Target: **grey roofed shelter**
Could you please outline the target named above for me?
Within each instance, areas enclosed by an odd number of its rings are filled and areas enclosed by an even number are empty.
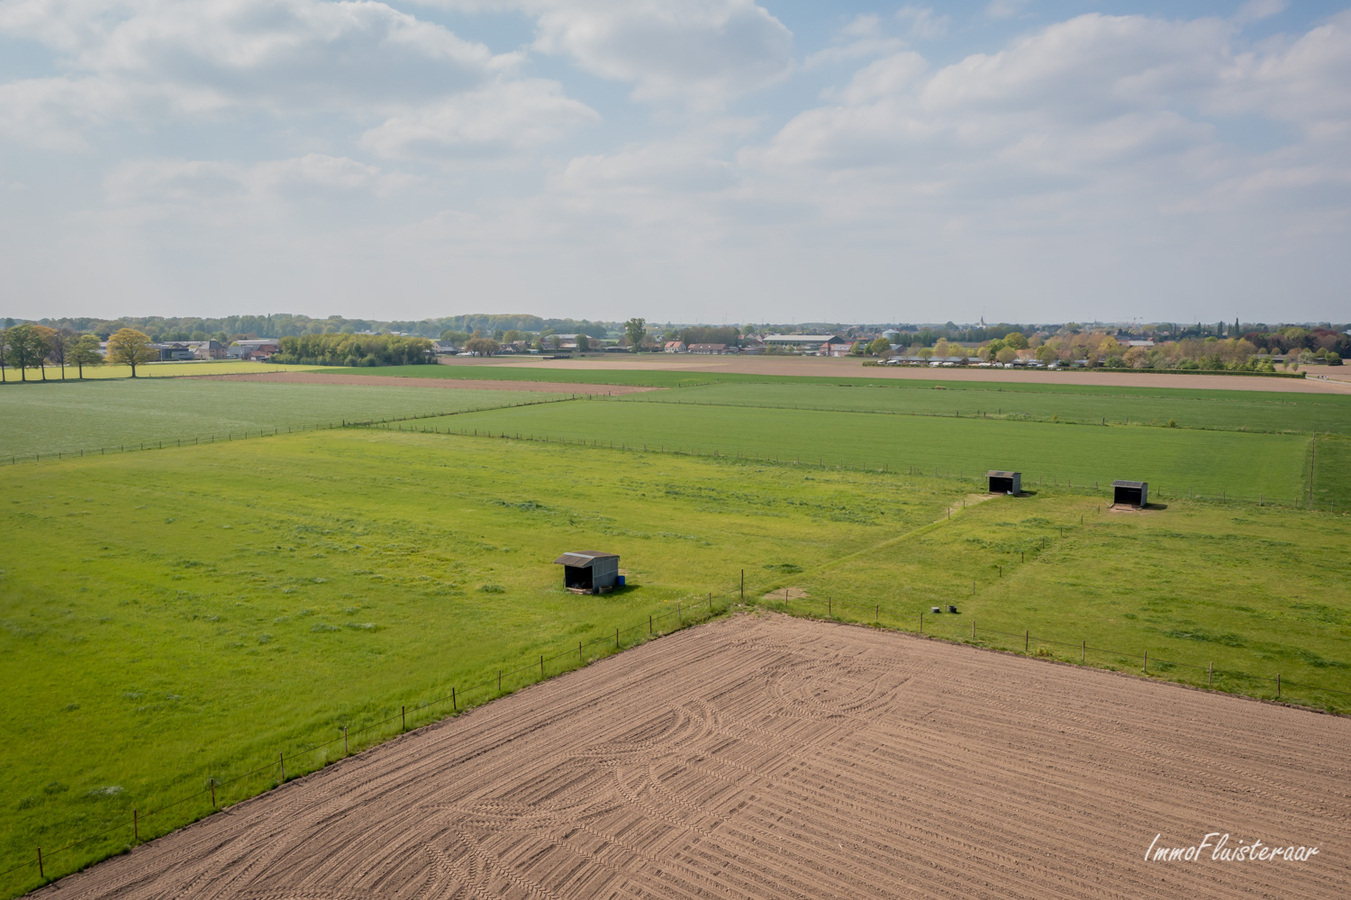
[[[989,482],[989,493],[1001,493],[1017,495],[1021,493],[1021,473],[1015,472],[990,470],[987,474]]]
[[[597,551],[576,551],[565,553],[553,562],[565,566],[565,588],[578,593],[601,593],[611,591],[615,586],[619,576],[619,555]]]
[[[1114,496],[1113,505],[1127,505],[1142,508],[1147,506],[1148,501],[1147,496],[1148,486],[1146,482],[1117,480],[1113,482]]]

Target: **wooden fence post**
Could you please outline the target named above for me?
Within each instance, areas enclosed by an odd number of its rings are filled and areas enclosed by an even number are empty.
[[[744,568],[742,568],[740,576],[740,598],[741,602],[744,602]]]
[[[616,635],[615,637],[616,649],[620,649],[620,631],[619,627],[616,627]]]
[[[1143,672],[1147,675],[1148,667],[1148,653],[1146,648],[1143,655]]]
[[[1081,663],[1086,663],[1086,640],[1081,641]]]
[[[284,761],[284,753],[279,753],[280,768],[281,774],[281,781],[283,784],[285,780]]]
[[[922,634],[923,632],[923,615],[922,610],[919,614],[919,633]]]
[[[1208,685],[1213,687],[1213,662],[1210,662],[1208,666]]]
[[[215,789],[214,780],[214,776],[210,780],[211,797],[213,809],[217,807]]]
[[[138,812],[134,807],[133,812],[133,818],[134,838],[135,842],[139,842]]]
[[[499,693],[501,692],[502,672],[499,668],[498,679],[498,689]]]
[[[1030,640],[1030,630],[1025,630],[1025,653],[1027,653],[1029,648]]]
[[[40,877],[45,882],[45,874],[40,845],[37,849],[37,853]]]
[[[457,702],[456,691],[454,687],[452,687],[452,700],[453,712],[458,712],[458,707]]]
[[[406,706],[401,705],[401,721],[402,731],[406,732]]]
[[[1279,672],[1276,677],[1277,693],[1277,698],[1280,699],[1281,695],[1281,677]]]
[[[542,653],[540,657],[540,662],[541,678],[545,677],[544,676],[544,657]]]

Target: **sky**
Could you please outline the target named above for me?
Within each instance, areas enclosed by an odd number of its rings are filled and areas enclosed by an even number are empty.
[[[210,315],[283,312],[393,320],[488,312],[663,322],[1219,321],[1347,321],[1351,307],[1351,7],[1313,2],[987,0],[928,5],[791,0],[0,0],[0,316]]]

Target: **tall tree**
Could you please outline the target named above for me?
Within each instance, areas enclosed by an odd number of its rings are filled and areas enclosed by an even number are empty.
[[[14,365],[20,369],[22,381],[26,381],[26,369],[39,363],[49,350],[45,337],[32,324],[22,324],[10,328],[7,333],[7,341],[9,349],[9,355]]]
[[[72,343],[69,350],[69,363],[78,367],[78,377],[83,380],[83,366],[98,366],[104,364],[104,358],[99,352],[99,341],[96,335],[80,335]]]
[[[624,326],[625,332],[635,352],[639,351],[646,334],[646,322],[644,318],[639,318],[635,317],[625,322]]]
[[[589,351],[590,347],[590,343],[589,336],[583,333],[578,333],[576,339],[576,346],[578,351],[584,353]]]
[[[78,336],[71,328],[61,328],[54,333],[49,340],[50,348],[49,359],[60,366],[62,381],[66,378],[65,369],[69,361],[70,352]]]
[[[108,361],[114,364],[127,365],[131,367],[133,379],[136,377],[136,366],[158,359],[158,354],[151,345],[150,338],[142,332],[129,328],[121,328],[108,339]]]

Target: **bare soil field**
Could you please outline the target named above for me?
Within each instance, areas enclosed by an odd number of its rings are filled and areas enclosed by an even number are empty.
[[[863,367],[859,359],[767,356],[702,356],[651,354],[650,358],[554,360],[539,359],[496,363],[507,367],[547,369],[558,368],[622,371],[637,370],[674,370],[684,372],[721,372],[769,375],[793,375],[946,381],[963,381],[1177,388],[1286,392],[1343,393],[1346,385],[1335,380],[1274,378],[1257,376],[1158,374],[1105,371],[1035,371],[967,368]],[[443,362],[452,365],[474,364],[474,360]]]
[[[36,892],[51,898],[506,898],[858,898],[1342,898],[1351,882],[1351,720],[873,630],[766,615],[745,615],[665,637],[348,759]],[[1242,846],[1319,848],[1307,861],[1223,861],[1210,856],[1225,833],[1230,851]],[[1149,849],[1189,847],[1208,841],[1198,860],[1146,861]]]
[[[241,381],[272,383],[387,386],[400,387],[421,387],[462,390],[497,390],[596,395],[617,395],[656,390],[661,388],[638,386],[579,384],[551,382],[515,382],[495,380],[454,380],[439,378],[427,378],[338,374],[328,374],[320,372],[278,372],[257,374],[199,376],[202,380]]]

